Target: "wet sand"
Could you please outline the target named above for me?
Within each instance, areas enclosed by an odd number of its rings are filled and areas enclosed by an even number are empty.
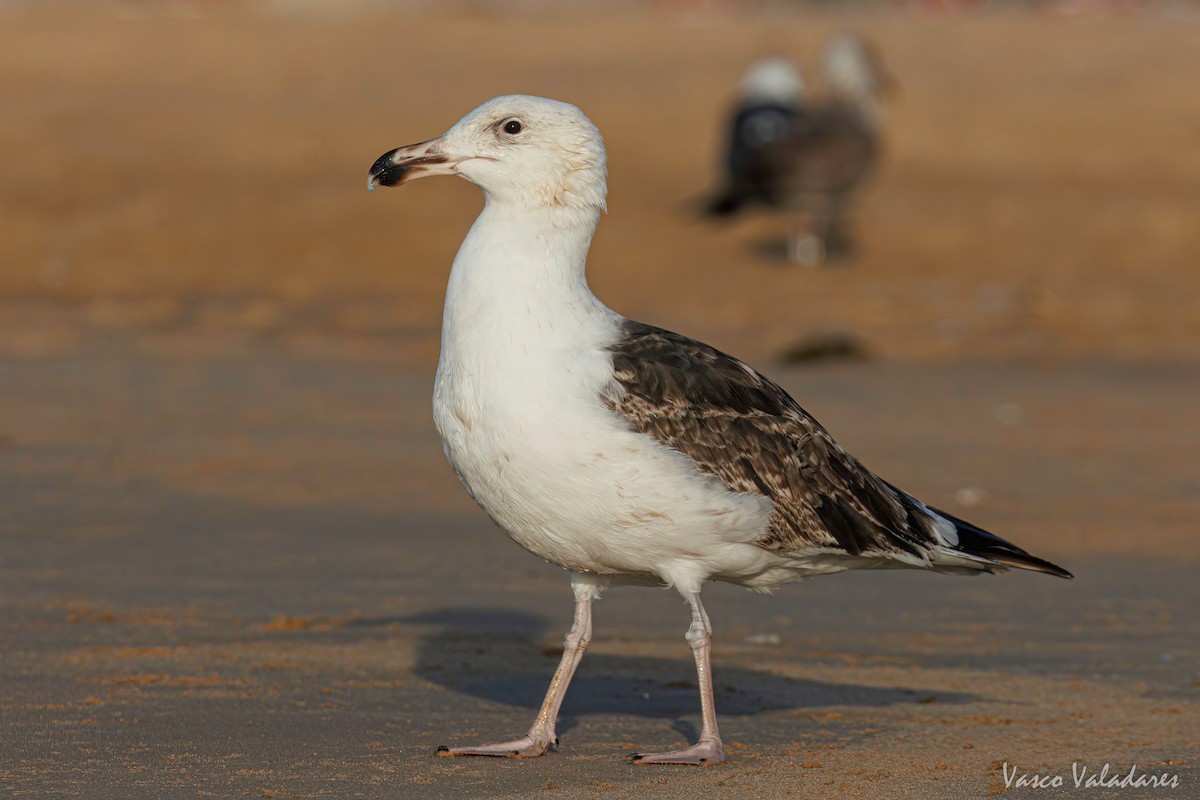
[[[924,365],[880,362],[775,372],[876,471],[1073,569],[1072,583],[1026,573],[963,579],[916,573],[851,574],[814,579],[768,598],[720,584],[705,590],[714,623],[718,709],[730,760],[708,769],[635,767],[622,761],[628,751],[676,744],[694,735],[698,717],[683,603],[672,592],[615,588],[597,607],[597,636],[565,705],[559,751],[530,762],[434,759],[436,745],[512,735],[528,726],[552,670],[571,611],[566,575],[515,547],[463,499],[426,419],[429,370],[340,348],[300,357],[260,343],[133,342],[101,335],[75,355],[0,361],[0,382],[25,389],[4,403],[10,434],[0,460],[3,614],[0,701],[6,727],[0,774],[13,797],[578,797],[611,796],[959,798],[1000,791],[1000,762],[1070,774],[1071,762],[1177,773],[1188,797],[1196,787],[1197,601],[1194,483],[1182,472],[1199,431],[1192,374],[1164,364]],[[1129,797],[1135,792],[1074,789],[1012,797]]]

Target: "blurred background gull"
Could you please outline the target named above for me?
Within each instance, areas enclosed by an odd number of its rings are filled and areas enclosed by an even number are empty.
[[[855,196],[875,172],[882,143],[884,116],[883,97],[893,84],[874,46],[857,34],[839,33],[824,44],[820,61],[823,95],[819,100],[806,95],[799,70],[786,58],[770,57],[753,63],[742,78],[739,98],[729,116],[721,189],[708,205],[708,214],[722,218],[759,207],[777,210],[793,218],[785,248],[788,259],[810,267],[852,256],[854,248],[849,219]]]

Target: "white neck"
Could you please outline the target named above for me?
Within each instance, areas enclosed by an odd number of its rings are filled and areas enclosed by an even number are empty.
[[[544,206],[532,209],[488,199],[456,256],[450,276],[443,318],[442,360],[466,361],[493,356],[499,350],[512,353],[579,346],[596,336],[596,322],[616,316],[592,295],[585,278],[586,257],[599,217],[600,209]]]

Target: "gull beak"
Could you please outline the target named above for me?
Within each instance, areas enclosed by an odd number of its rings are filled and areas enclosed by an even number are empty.
[[[371,167],[368,178],[368,189],[373,190],[377,185],[388,186],[397,186],[414,179],[431,175],[453,175],[459,162],[438,151],[437,147],[439,139],[396,148],[379,157]]]

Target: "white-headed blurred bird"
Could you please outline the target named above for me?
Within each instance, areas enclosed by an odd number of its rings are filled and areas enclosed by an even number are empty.
[[[788,241],[789,259],[808,265],[818,265],[830,258],[846,257],[854,248],[847,220],[855,195],[874,173],[881,149],[881,129],[884,121],[883,96],[891,83],[874,48],[859,36],[841,33],[826,44],[821,58],[822,98],[808,98],[798,67],[784,58],[772,57],[753,63],[741,82],[739,98],[731,112],[721,188],[708,205],[708,214],[726,217],[757,206],[790,213],[797,218]]]

